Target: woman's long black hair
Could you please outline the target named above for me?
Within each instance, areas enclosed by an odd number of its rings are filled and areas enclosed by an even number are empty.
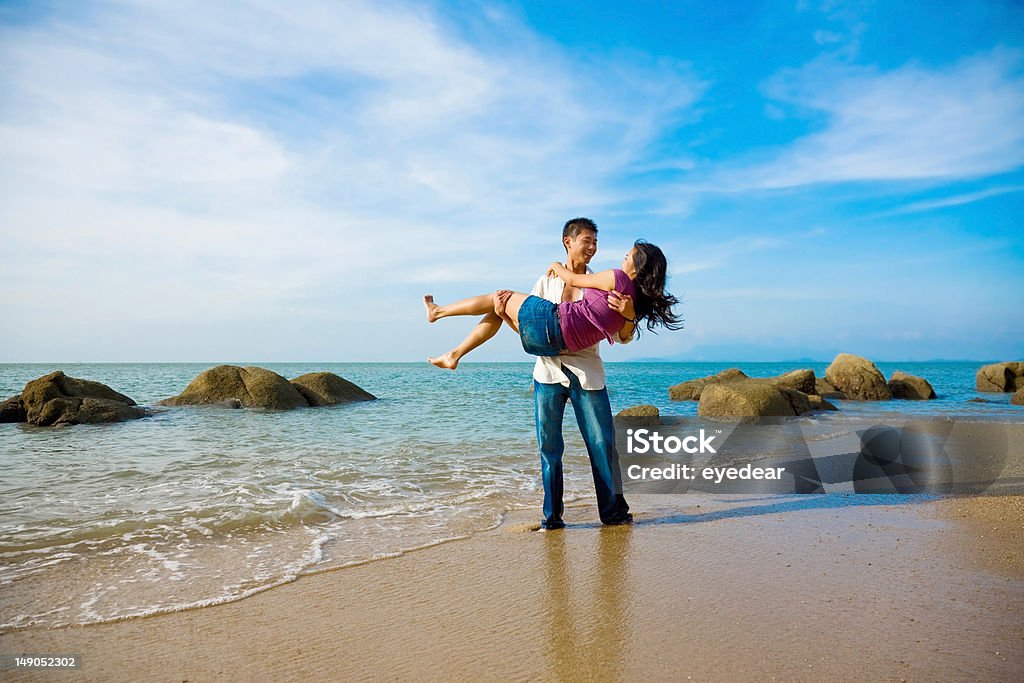
[[[667,260],[660,248],[644,240],[637,240],[634,245],[636,249],[633,260],[637,273],[634,283],[637,290],[634,305],[636,324],[638,331],[641,320],[645,321],[648,330],[653,332],[658,325],[672,331],[683,328],[683,319],[672,311],[672,307],[680,302],[676,297],[665,291],[667,271]]]

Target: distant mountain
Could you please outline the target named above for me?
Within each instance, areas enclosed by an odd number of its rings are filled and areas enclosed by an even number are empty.
[[[634,358],[631,362],[737,362],[820,363],[829,363],[841,352],[859,353],[857,349],[800,347],[796,346],[780,346],[733,343],[734,344],[702,345],[672,356]],[[942,358],[921,359],[897,358],[889,354],[865,355],[874,362],[973,362],[982,363],[999,361],[981,361],[963,358],[958,359]]]
[[[841,351],[828,349],[818,349],[807,347],[777,347],[748,344],[723,344],[719,345],[702,345],[673,356],[637,358],[632,360],[642,362],[771,362],[829,362]]]

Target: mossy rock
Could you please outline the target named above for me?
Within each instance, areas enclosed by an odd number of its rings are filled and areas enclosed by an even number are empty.
[[[810,369],[798,369],[768,379],[777,386],[797,390],[808,395],[816,393],[816,380],[815,373]]]
[[[846,395],[824,378],[816,378],[815,383],[815,390],[813,393],[825,398],[846,399]]]
[[[813,394],[808,395],[808,400],[811,411],[838,411],[838,408],[828,400],[819,395]]]
[[[976,390],[980,392],[1000,393],[1007,392],[1012,392],[1018,389],[1024,388],[1024,362],[1002,362],[984,366],[976,372]]]
[[[21,399],[20,393],[7,399],[0,404],[0,423],[21,423],[27,421],[27,414]]]
[[[236,398],[243,407],[285,410],[309,406],[308,402],[288,380],[273,371],[258,367],[242,367],[230,365],[220,365],[202,372],[191,382],[180,395],[160,401],[161,405],[175,406],[194,405],[218,405]]]
[[[723,382],[748,378],[746,374],[737,368],[731,368],[713,375],[702,378],[682,382],[669,388],[669,398],[674,401],[699,400],[702,392],[706,386]]]
[[[99,382],[69,377],[59,370],[28,382],[20,395],[20,401],[24,408],[27,422],[39,426],[47,426],[108,423],[144,417],[146,412],[132,399]]]
[[[645,404],[627,408],[621,411],[615,416],[615,420],[624,426],[631,427],[640,427],[661,426],[660,411],[656,406],[649,404]]]
[[[892,395],[887,382],[882,374],[872,362],[862,357],[846,353],[840,353],[833,361],[826,370],[826,380],[844,394],[847,399],[864,401],[879,400],[890,400]]]
[[[783,417],[794,416],[798,413],[786,391],[793,391],[796,395],[800,392],[779,387],[764,379],[748,379],[710,384],[701,392],[698,408],[698,416],[707,418]],[[804,406],[798,406],[808,412],[809,406],[804,395]]]
[[[353,383],[333,373],[327,372],[315,372],[302,375],[289,381],[305,399],[310,406],[328,406],[355,402],[376,400],[376,397]]]
[[[888,385],[893,398],[897,399],[918,400],[930,400],[936,398],[936,393],[928,381],[923,378],[899,371],[895,371],[891,376]]]

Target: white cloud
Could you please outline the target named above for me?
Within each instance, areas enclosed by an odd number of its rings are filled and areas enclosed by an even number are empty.
[[[944,198],[914,202],[880,214],[877,216],[887,216],[930,211],[936,209],[962,205],[979,201],[993,197],[1024,190],[1024,185],[997,187],[970,193],[964,193]]]
[[[914,64],[886,72],[820,60],[800,69],[781,73],[764,87],[769,98],[792,105],[797,112],[823,114],[827,120],[822,130],[798,139],[767,162],[756,162],[743,169],[732,169],[718,178],[728,188],[782,188],[830,182],[935,179],[959,179],[985,176],[1019,168],[1024,162],[1024,83],[1020,52],[998,50],[955,63],[946,69],[930,69]]]
[[[702,271],[716,270],[731,267],[738,261],[742,261],[754,254],[784,248],[792,243],[791,237],[769,237],[753,234],[748,234],[724,241],[703,242],[690,239],[660,246],[669,254],[700,254],[700,258],[681,261],[673,259],[669,261],[669,277],[676,277]]]
[[[841,34],[833,31],[819,30],[814,32],[814,40],[819,45],[826,45],[838,43],[844,40]]]
[[[509,261],[546,263],[558,246],[552,235],[569,214],[600,212],[626,199],[614,182],[704,89],[684,64],[617,58],[615,65],[574,61],[504,14],[488,12],[466,31],[418,4],[310,2],[293,11],[276,2],[237,3],[178,3],[114,2],[82,7],[40,22],[0,27],[0,159],[0,231],[7,247],[0,256],[0,282],[9,296],[0,310],[12,325],[28,324],[25,301],[45,302],[52,318],[82,329],[98,318],[124,321],[126,309],[164,320],[216,320],[245,311],[287,314],[294,301],[313,301],[341,283],[355,283],[348,299],[387,295],[394,286],[434,277],[452,280],[451,261],[462,278],[522,277]],[[73,291],[57,276],[74,273]],[[44,271],[54,277],[43,282],[27,279]]]
[[[692,300],[710,301],[729,300],[739,300],[745,302],[766,302],[786,300],[797,301],[833,301],[838,298],[833,292],[810,289],[802,290],[791,287],[780,288],[764,287],[744,287],[742,288],[693,289],[688,292],[688,297]]]

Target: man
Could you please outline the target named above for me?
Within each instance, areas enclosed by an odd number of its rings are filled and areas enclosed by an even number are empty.
[[[566,401],[571,401],[590,459],[601,521],[606,525],[628,524],[633,520],[623,495],[610,404],[605,383],[605,370],[596,344],[586,349],[553,357],[537,357],[533,374],[536,424],[541,460],[544,495],[542,529],[563,529],[563,482],[562,459],[564,448],[562,425]],[[566,268],[577,273],[591,272],[587,266],[597,251],[597,225],[587,217],[568,220],[563,229],[562,241],[566,251]],[[556,303],[581,299],[584,290],[568,286],[559,278],[544,275],[538,280],[530,293]],[[609,306],[620,312],[628,320],[618,335],[622,344],[632,341],[635,315],[631,298],[611,292]]]

